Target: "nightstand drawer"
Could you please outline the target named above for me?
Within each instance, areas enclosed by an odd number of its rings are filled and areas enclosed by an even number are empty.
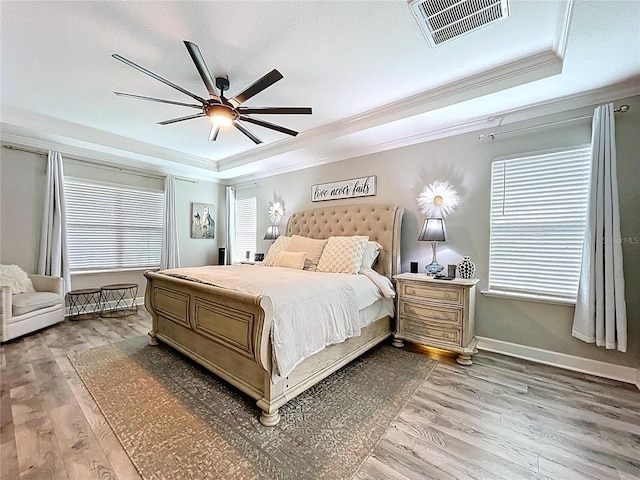
[[[427,341],[431,340],[440,343],[448,344],[457,346],[461,346],[461,329],[451,328],[444,326],[441,327],[434,324],[426,324],[422,321],[408,317],[400,316],[400,330],[409,335],[416,335]]]
[[[444,323],[459,327],[462,327],[463,313],[462,308],[454,308],[435,305],[430,305],[405,301],[400,301],[400,315],[406,315],[416,317],[425,321],[432,321]]]
[[[405,298],[410,298],[449,304],[462,305],[463,301],[463,289],[455,286],[444,286],[422,283],[402,282],[400,295]]]

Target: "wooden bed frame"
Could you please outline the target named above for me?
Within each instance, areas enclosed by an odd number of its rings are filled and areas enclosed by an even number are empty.
[[[270,333],[273,315],[270,297],[257,296],[173,277],[154,272],[146,272],[147,282],[145,305],[153,319],[149,343],[156,346],[159,340],[171,346],[255,399],[262,412],[260,422],[266,426],[275,426],[280,420],[279,407],[391,335],[391,320],[388,316],[378,319],[362,330],[362,335],[328,347],[300,363],[291,374],[274,384],[271,379],[272,360]],[[296,234],[314,238],[327,238],[331,236],[365,235],[384,246],[374,269],[390,278],[399,272],[400,258],[399,252],[401,224],[403,209],[395,205],[358,204],[318,208],[292,214],[287,224],[286,235]]]

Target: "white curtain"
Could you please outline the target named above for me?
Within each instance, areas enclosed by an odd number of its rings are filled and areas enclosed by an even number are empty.
[[[575,311],[572,334],[583,341],[625,352],[627,348],[627,326],[620,227],[616,170],[616,158],[614,112],[613,103],[596,107],[593,118],[592,137],[592,165],[587,224],[583,250],[581,274]]]
[[[175,268],[180,268],[178,237],[177,218],[175,206],[175,178],[172,174],[165,177],[165,185],[164,189],[165,201],[162,244],[160,269]]]
[[[44,202],[44,209],[41,230],[40,252],[38,266],[38,273],[44,275],[62,277],[65,283],[65,291],[71,291],[71,281],[67,245],[65,200],[64,195],[64,180],[62,155],[58,152],[49,151],[47,162],[47,179]]]
[[[235,194],[236,196],[235,188],[231,187],[226,187],[226,221],[227,225],[226,240],[226,253],[225,264],[230,265],[233,263],[233,250],[235,243]]]

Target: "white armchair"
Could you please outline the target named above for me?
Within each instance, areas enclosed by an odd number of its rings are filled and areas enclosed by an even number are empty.
[[[64,320],[65,311],[64,280],[60,277],[56,277],[28,274],[32,282],[35,292],[12,294],[9,286],[1,286],[0,301],[0,342],[4,342],[49,326]]]

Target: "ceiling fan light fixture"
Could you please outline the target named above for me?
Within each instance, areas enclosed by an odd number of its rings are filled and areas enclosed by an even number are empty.
[[[220,127],[226,127],[232,125],[233,120],[235,120],[237,116],[233,110],[228,107],[224,105],[211,105],[206,108],[206,114],[210,119],[213,125]]]
[[[215,125],[219,127],[227,127],[231,125],[233,120],[226,115],[216,114],[217,115],[212,115],[210,118],[213,125]]]

